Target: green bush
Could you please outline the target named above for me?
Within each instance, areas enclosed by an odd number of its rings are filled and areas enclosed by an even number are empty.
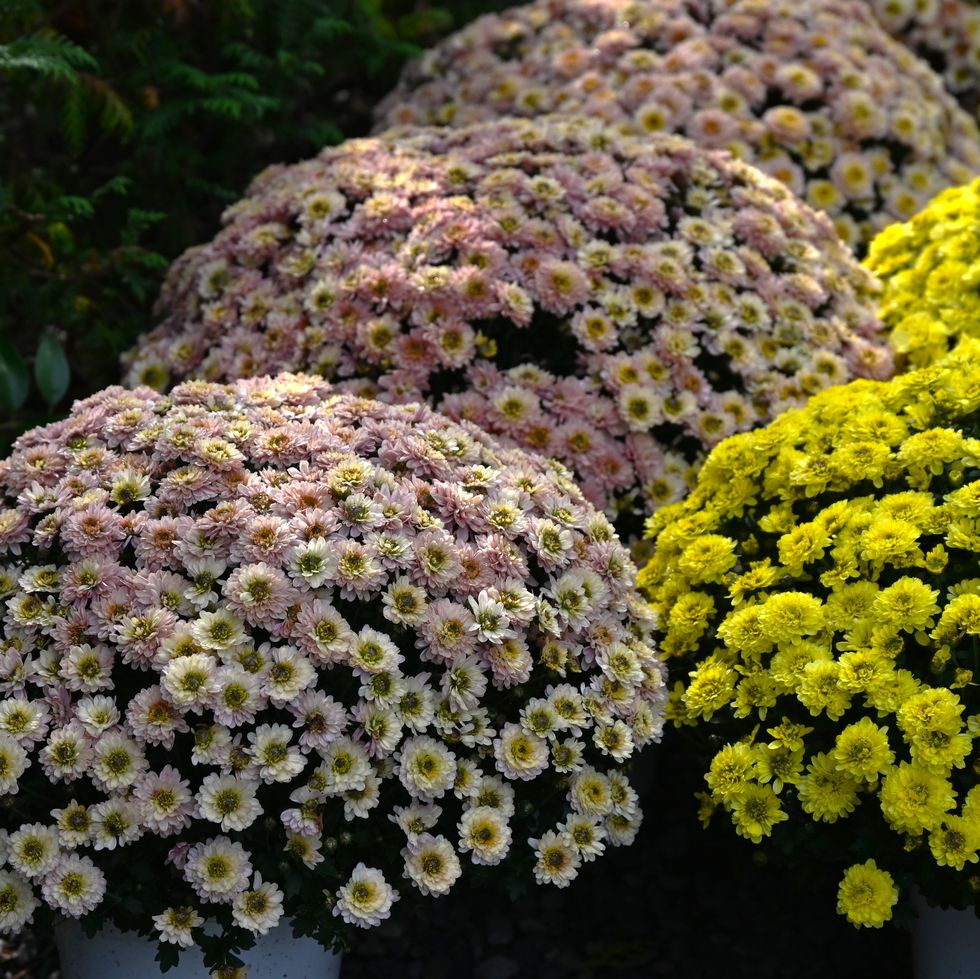
[[[478,13],[507,6],[502,0],[252,0],[4,0],[0,5],[0,262],[0,452],[27,426],[55,417],[68,401],[117,380],[117,355],[151,324],[151,308],[164,269],[186,246],[211,237],[222,208],[242,194],[250,178],[268,164],[307,157],[324,144],[367,132],[372,104],[392,86],[403,60]]]

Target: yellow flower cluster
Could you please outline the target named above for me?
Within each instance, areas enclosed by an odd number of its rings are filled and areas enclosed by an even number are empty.
[[[906,854],[913,875],[917,865],[968,899],[970,866],[980,860],[980,768],[974,748],[980,721],[980,539],[980,341],[967,339],[938,363],[887,382],[860,381],[828,390],[762,429],[727,439],[708,458],[688,499],[660,510],[647,524],[654,551],[639,580],[659,619],[660,645],[678,679],[668,709],[673,724],[702,724],[712,743],[702,815],[723,808],[739,834],[757,843],[774,833],[822,834],[861,807],[864,818],[853,823],[858,852],[885,864],[895,852]],[[851,866],[841,884],[839,907],[855,925],[876,925],[889,918],[898,892],[886,868]]]
[[[922,211],[906,223],[890,225],[873,240],[865,264],[885,285],[880,314],[890,334],[894,349],[913,367],[925,366],[944,356],[959,336],[980,336],[980,181],[979,177],[970,184],[943,191]]]

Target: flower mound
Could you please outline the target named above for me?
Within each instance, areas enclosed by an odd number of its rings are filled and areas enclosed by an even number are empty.
[[[912,366],[925,366],[942,357],[961,335],[980,336],[980,179],[968,185],[944,191],[908,223],[890,226],[873,241],[865,263],[884,283],[880,312],[896,353]]]
[[[687,502],[662,509],[650,522],[657,549],[640,579],[661,622],[661,649],[684,679],[671,694],[669,716],[678,724],[701,724],[717,749],[710,761],[703,816],[721,807],[739,834],[758,843],[772,835],[775,844],[831,862],[844,854],[869,861],[849,868],[842,879],[838,907],[855,925],[876,926],[889,919],[898,893],[894,881],[916,882],[930,901],[972,906],[980,835],[980,795],[975,739],[980,731],[976,638],[980,631],[980,533],[980,342],[968,341],[941,363],[884,383],[861,381],[820,393],[806,408],[788,413],[765,430],[730,438],[710,455]]]
[[[482,124],[462,130],[420,129],[328,148],[315,161],[268,170],[226,215],[226,227],[213,242],[190,251],[174,266],[163,295],[166,320],[130,354],[129,382],[160,386],[189,374],[218,380],[298,368],[323,374],[352,390],[393,401],[429,399],[438,409],[523,447],[557,458],[574,471],[588,499],[618,516],[625,537],[632,519],[684,490],[684,466],[731,432],[746,429],[834,382],[890,374],[890,352],[873,313],[878,286],[838,241],[829,222],[798,202],[780,184],[727,157],[674,137],[635,138],[619,135],[598,121],[555,117]]]
[[[0,794],[22,793],[4,810],[0,872],[0,931],[16,931],[41,906],[77,916],[97,909],[128,929],[154,926],[162,943],[186,948],[205,918],[217,918],[228,947],[274,926],[283,914],[326,942],[346,923],[366,927],[387,918],[399,895],[390,882],[401,877],[424,894],[443,895],[470,864],[496,865],[516,850],[538,879],[563,886],[606,846],[630,843],[642,817],[621,763],[660,734],[665,686],[627,552],[557,464],[543,462],[417,405],[392,406],[335,392],[319,378],[285,375],[224,386],[188,381],[169,396],[114,388],[77,404],[68,420],[26,434],[0,468],[0,691]]]
[[[975,111],[980,101],[980,10],[977,0],[945,0],[923,3],[916,0],[867,0],[880,23],[895,37],[936,68],[941,74],[947,87],[969,111]]]
[[[840,0],[539,0],[532,4],[482,18],[441,43],[408,68],[401,83],[377,111],[380,124],[466,124],[495,117],[561,111],[597,116],[633,133],[669,132],[688,136],[702,146],[727,149],[785,182],[795,193],[832,216],[842,237],[860,251],[886,224],[909,217],[940,189],[969,180],[980,168],[980,135],[974,122],[943,89],[941,78],[883,31],[863,4]]]

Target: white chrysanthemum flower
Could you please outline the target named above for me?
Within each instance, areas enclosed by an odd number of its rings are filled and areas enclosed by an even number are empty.
[[[338,569],[338,557],[324,538],[314,537],[295,546],[290,553],[286,566],[287,570],[295,585],[301,590],[310,590],[318,588],[333,578]]]
[[[400,896],[385,880],[381,870],[369,868],[363,863],[358,863],[347,882],[336,893],[336,902],[333,909],[333,914],[342,917],[346,923],[365,928],[378,925],[390,916],[392,904]]]
[[[207,653],[197,653],[172,660],[165,666],[161,675],[161,684],[176,705],[182,708],[197,711],[210,704],[213,696],[219,689],[215,659]]]
[[[521,726],[527,733],[545,739],[554,737],[556,731],[563,727],[562,721],[549,700],[541,698],[531,698],[520,712],[520,720]]]
[[[114,699],[105,695],[82,698],[75,704],[75,718],[89,735],[95,738],[114,727],[120,722],[121,716]]]
[[[401,853],[405,863],[404,876],[410,879],[424,895],[437,897],[447,893],[462,873],[461,864],[455,851],[450,842],[444,837],[424,833],[411,840]]]
[[[232,737],[228,728],[220,724],[216,724],[199,728],[195,732],[195,738],[190,759],[194,765],[211,765],[219,767],[224,767],[229,764]]]
[[[621,720],[617,720],[610,724],[599,724],[594,728],[592,738],[593,742],[602,753],[613,758],[618,762],[623,762],[633,753],[634,745],[630,728]]]
[[[247,829],[264,811],[257,798],[258,783],[249,779],[240,778],[234,774],[223,775],[212,773],[204,778],[196,798],[200,813],[203,818],[220,825],[221,829],[225,831]]]
[[[114,797],[90,807],[89,812],[92,822],[91,839],[94,850],[113,849],[127,845],[135,841],[142,835],[144,822],[139,809],[136,804],[122,797]]]
[[[48,905],[72,917],[79,917],[92,911],[103,899],[106,889],[106,877],[90,858],[72,853],[61,857],[55,866],[45,877],[42,884],[42,894]]]
[[[571,684],[558,684],[547,688],[545,692],[548,701],[553,708],[559,719],[557,730],[568,731],[576,737],[581,736],[582,729],[589,726],[590,719],[585,707],[585,702],[579,689]]]
[[[108,731],[101,736],[94,746],[94,760],[91,767],[91,772],[97,785],[104,791],[109,792],[119,790],[133,785],[149,765],[139,745],[120,731]]]
[[[184,878],[203,900],[212,902],[225,901],[230,897],[245,890],[252,872],[249,854],[241,845],[222,835],[193,846],[187,853],[183,871]]]
[[[388,620],[398,625],[415,626],[420,622],[427,605],[427,600],[425,591],[413,583],[409,577],[401,576],[390,584],[382,597],[382,614]]]
[[[502,811],[486,806],[477,806],[464,812],[458,826],[461,852],[470,852],[473,863],[481,865],[497,865],[504,859],[509,851],[512,835],[510,826]]]
[[[319,767],[324,771],[327,794],[336,796],[353,789],[363,788],[367,776],[373,772],[364,747],[346,736],[329,745],[320,752],[323,764]]]
[[[624,772],[612,768],[606,775],[609,780],[611,796],[613,801],[612,813],[630,816],[636,813],[638,809],[639,796],[630,783]]]
[[[404,659],[397,645],[386,635],[368,626],[364,626],[351,641],[348,656],[349,664],[356,674],[363,677],[384,672],[395,673]]]
[[[364,787],[360,789],[353,789],[344,793],[344,816],[347,821],[351,821],[357,818],[366,818],[371,810],[379,805],[381,780],[376,774],[371,774],[366,777]]]
[[[31,823],[22,826],[10,835],[8,842],[9,850],[7,861],[12,868],[31,880],[42,877],[52,870],[61,856],[58,834],[56,829],[40,823]]]
[[[249,747],[248,752],[251,758],[251,765],[262,780],[266,782],[287,782],[297,775],[306,767],[307,759],[297,746],[291,745],[292,733],[290,728],[282,724],[264,724],[248,734]]]
[[[479,782],[483,777],[483,772],[472,759],[458,758],[456,774],[453,785],[453,794],[458,799],[469,799],[476,793]]]
[[[423,805],[413,804],[405,807],[395,806],[388,819],[398,825],[410,841],[435,826],[443,810],[437,805],[433,804]]]
[[[505,638],[514,638],[517,634],[510,626],[510,618],[504,605],[498,600],[492,597],[487,590],[481,590],[476,598],[469,596],[468,601],[475,621],[469,628],[482,641],[499,645]]]
[[[54,782],[76,779],[87,771],[93,755],[90,739],[81,725],[73,720],[69,725],[54,731],[49,735],[48,740],[40,752],[41,765],[47,777]]]
[[[423,673],[413,677],[402,678],[402,692],[394,708],[403,724],[415,733],[423,733],[432,722],[435,708],[432,690],[428,683],[428,674]]]
[[[221,667],[217,672],[217,690],[211,704],[215,719],[219,724],[235,727],[254,721],[256,713],[265,706],[266,699],[260,692],[260,683],[254,675],[234,667]]]
[[[361,731],[368,740],[367,749],[371,756],[377,758],[384,757],[391,754],[402,739],[403,729],[397,715],[393,710],[369,701],[362,701],[354,709],[353,713]]]
[[[552,767],[559,773],[568,774],[580,771],[585,765],[584,756],[585,744],[577,739],[571,738],[564,741],[553,741],[550,746]]]
[[[615,812],[606,817],[603,825],[611,844],[615,846],[628,846],[633,844],[642,822],[642,812],[637,808],[633,813],[629,814]]]
[[[513,787],[498,776],[482,776],[478,782],[470,801],[471,807],[489,807],[497,810],[507,819],[513,816],[516,810],[515,805],[515,792]]]
[[[453,660],[441,677],[440,684],[443,695],[449,700],[453,710],[462,711],[477,707],[487,688],[487,676],[480,662],[475,656],[466,655]]]
[[[192,907],[188,906],[169,907],[163,912],[153,917],[154,925],[159,935],[159,941],[177,945],[182,948],[188,948],[194,945],[192,930],[203,924],[205,919]]]
[[[452,788],[456,772],[456,760],[454,754],[442,743],[428,736],[416,736],[406,740],[399,751],[397,771],[398,778],[411,796],[424,802],[434,801]]]
[[[5,870],[0,870],[0,934],[15,934],[32,920],[33,914],[39,903],[29,883],[19,875]]]
[[[313,869],[325,859],[322,853],[322,841],[318,838],[313,838],[297,833],[288,833],[284,852],[297,858],[309,869]]]
[[[218,599],[218,593],[212,589],[216,582],[220,580],[227,569],[226,563],[212,558],[202,558],[185,562],[185,569],[192,583],[184,592],[184,596],[191,604],[200,609],[206,608]]]
[[[251,889],[237,895],[232,905],[233,919],[239,926],[259,935],[265,934],[277,925],[283,914],[283,893],[277,885],[271,882],[263,882],[260,874],[256,872]]]
[[[559,825],[559,829],[568,839],[571,844],[585,863],[593,860],[604,852],[606,833],[598,818],[584,814],[570,813],[564,822]]]
[[[358,697],[384,708],[392,707],[400,700],[404,687],[402,677],[392,672],[383,671],[367,675],[358,690]]]
[[[497,770],[510,779],[532,780],[547,768],[549,760],[548,742],[543,739],[525,732],[519,724],[509,723],[501,729],[499,737],[493,741],[494,754]]]
[[[89,644],[72,645],[68,652],[61,661],[58,668],[59,673],[69,690],[87,692],[89,693],[112,688],[112,672],[114,653],[110,647],[103,645],[93,647]]]
[[[574,811],[587,815],[604,816],[613,811],[612,789],[609,779],[603,774],[590,767],[585,767],[575,774],[571,782],[568,797]]]
[[[534,876],[538,883],[550,883],[560,888],[567,887],[577,875],[582,862],[579,853],[565,834],[552,831],[543,833],[540,839],[530,839],[529,843],[535,851],[536,859],[534,867]]]
[[[282,646],[273,650],[270,664],[262,685],[262,692],[267,695],[272,703],[277,706],[282,706],[293,700],[316,681],[317,674],[315,669],[306,657],[297,649],[291,646]]]
[[[0,732],[12,737],[20,744],[29,748],[35,743],[41,741],[45,738],[49,726],[50,710],[43,701],[32,701],[16,697],[9,697],[0,702]]]
[[[248,636],[244,627],[244,621],[224,607],[212,612],[202,612],[191,626],[191,634],[203,649],[216,651],[229,650],[246,643]]]
[[[14,737],[8,734],[0,734],[0,796],[16,794],[19,787],[18,780],[28,766],[29,762],[27,753]]]
[[[71,849],[89,842],[91,831],[91,818],[87,806],[78,803],[73,797],[65,808],[53,810],[51,814],[56,821],[59,840],[61,846]]]
[[[600,650],[597,659],[597,663],[606,676],[629,687],[636,687],[643,679],[643,668],[637,653],[622,642],[618,642]]]

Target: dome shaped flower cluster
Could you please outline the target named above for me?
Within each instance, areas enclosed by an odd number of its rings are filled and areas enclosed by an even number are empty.
[[[417,405],[391,406],[336,392],[317,378],[285,375],[223,385],[194,381],[179,386],[169,395],[112,388],[76,405],[68,419],[24,435],[0,468],[0,792],[16,802],[0,815],[0,931],[18,930],[41,907],[80,917],[104,903],[119,927],[145,931],[153,922],[160,941],[187,947],[205,916],[219,922],[228,947],[271,928],[284,913],[301,927],[329,937],[323,907],[357,927],[378,924],[398,897],[392,880],[436,897],[446,892],[469,864],[498,865],[512,854],[540,880],[563,886],[607,846],[631,842],[642,816],[620,763],[660,734],[665,685],[629,557],[606,518],[586,503],[561,466],[533,458]]]
[[[312,161],[265,171],[244,200],[227,211],[224,230],[209,244],[191,250],[173,267],[162,298],[163,322],[129,354],[128,382],[161,386],[187,376],[221,379],[293,369],[319,372],[347,389],[393,401],[424,398],[455,418],[466,418],[506,441],[561,460],[574,472],[587,498],[617,514],[619,528],[684,491],[684,467],[725,436],[763,421],[828,385],[859,376],[887,376],[891,356],[873,311],[877,286],[838,240],[829,221],[800,203],[781,184],[730,158],[674,136],[624,136],[595,120],[557,117],[484,123],[459,130],[409,129],[328,149]]]
[[[943,356],[959,337],[980,335],[980,179],[965,186],[946,190],[909,222],[888,227],[873,241],[865,264],[884,284],[880,315],[889,330],[894,351],[911,366],[925,366]]]
[[[974,905],[974,866],[980,858],[980,799],[976,741],[980,731],[976,636],[980,633],[980,437],[980,342],[968,340],[939,364],[882,383],[859,381],[820,393],[803,409],[787,413],[767,428],[728,439],[709,456],[688,501],[663,509],[650,520],[656,549],[640,580],[658,615],[660,647],[678,678],[668,713],[678,724],[699,724],[714,748],[707,758],[704,816],[719,808],[731,819],[738,834],[758,843],[771,836],[823,861],[860,860],[842,878],[838,909],[856,925],[877,926],[890,917],[899,892],[915,883],[932,902]]]
[[[867,0],[879,22],[894,36],[934,67],[942,76],[946,86],[968,111],[975,112],[980,102],[980,4],[974,0]]]
[[[485,16],[439,44],[408,68],[401,83],[378,109],[379,126],[429,123],[463,125],[504,115],[532,116],[553,112],[573,112],[605,119],[625,131],[643,134],[662,131],[687,136],[704,148],[725,148],[781,180],[814,207],[830,213],[842,237],[861,252],[875,233],[892,221],[907,219],[941,188],[966,181],[980,169],[980,140],[975,123],[944,89],[938,76],[886,33],[864,4],[843,0],[540,0],[499,14]]]

